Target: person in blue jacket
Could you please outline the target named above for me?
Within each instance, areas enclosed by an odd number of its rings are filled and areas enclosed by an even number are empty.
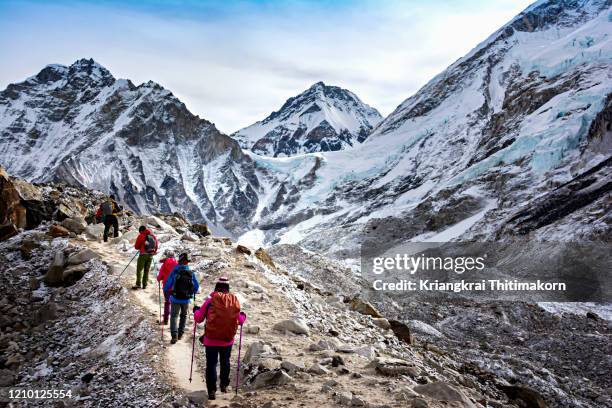
[[[199,282],[189,267],[190,260],[188,253],[181,253],[178,260],[179,264],[173,269],[164,286],[164,292],[170,293],[170,301],[171,305],[170,318],[171,344],[174,344],[182,338],[184,332],[189,304],[191,300],[199,290]],[[177,319],[180,313],[180,320],[177,327]]]

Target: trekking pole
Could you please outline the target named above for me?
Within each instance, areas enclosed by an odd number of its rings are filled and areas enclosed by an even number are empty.
[[[191,365],[190,372],[189,380],[190,384],[192,382],[193,364],[194,360],[195,342],[197,324],[194,319],[193,323],[194,329],[193,327],[192,347]],[[194,307],[196,298],[195,297],[195,292],[193,296],[194,302]]]
[[[161,326],[161,338],[163,341],[163,329],[164,327],[162,315],[161,296],[161,285],[159,280],[158,283],[158,293],[159,313],[159,322]]]
[[[241,348],[243,329],[243,324],[240,325],[240,326],[239,347],[237,365],[236,381],[235,388],[235,395],[237,396],[238,392],[239,382],[240,373],[241,355]]]
[[[125,271],[129,266],[134,259],[139,253],[139,251],[137,251],[126,266],[123,270],[119,276],[120,279],[121,277]]]

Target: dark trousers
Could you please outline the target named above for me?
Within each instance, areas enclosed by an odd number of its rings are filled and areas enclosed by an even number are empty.
[[[164,292],[164,303],[163,320],[163,324],[167,324],[170,312],[170,304],[171,306],[170,300],[170,296],[171,295],[166,292]]]
[[[187,312],[188,312],[189,303],[183,303],[185,304],[171,302],[171,309],[170,326],[171,336],[174,337],[179,334],[183,334],[185,329]],[[177,329],[177,319],[179,320]]]
[[[107,242],[108,238],[108,234],[111,227],[112,225],[113,229],[114,237],[118,237],[119,229],[118,220],[116,216],[114,215],[106,215],[104,218],[104,235],[103,233],[104,242]]]
[[[216,392],[217,374],[217,363],[220,362],[220,385],[223,387],[228,387],[230,383],[230,358],[232,346],[205,346],[206,362],[206,382],[208,393]]]

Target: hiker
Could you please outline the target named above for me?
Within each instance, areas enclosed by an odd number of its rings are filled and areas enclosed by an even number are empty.
[[[199,282],[189,267],[190,260],[187,253],[180,253],[178,261],[178,265],[173,269],[164,286],[164,292],[170,293],[170,301],[171,305],[170,318],[171,344],[174,344],[182,338],[184,332],[188,307],[192,297],[194,298],[199,289]],[[177,328],[177,319],[180,313],[180,320]]]
[[[229,278],[221,277],[216,284],[214,290],[201,307],[194,306],[194,320],[197,324],[206,320],[205,333],[200,339],[201,343],[205,346],[206,364],[206,382],[209,400],[215,400],[217,377],[217,362],[220,361],[220,389],[224,394],[230,384],[230,358],[232,346],[238,325],[242,325],[246,320],[246,314],[240,311],[240,304],[236,296],[230,292]]]
[[[114,195],[110,195],[108,199],[101,204],[95,217],[100,217],[100,219],[104,224],[104,230],[103,237],[105,243],[108,239],[108,234],[111,227],[113,228],[114,239],[118,237],[119,229],[118,217],[121,213],[121,207],[116,203]]]
[[[157,281],[161,283],[162,288],[165,288],[168,278],[173,270],[178,264],[178,263],[174,256],[174,252],[171,250],[166,250],[164,253],[164,258],[159,262],[163,264],[162,265],[159,270],[157,277]],[[164,299],[163,323],[159,322],[164,325],[168,324],[168,319],[170,311],[170,293],[164,289],[163,291]]]
[[[136,285],[132,287],[133,291],[141,288],[146,289],[148,282],[148,275],[153,260],[153,256],[157,253],[158,245],[158,241],[154,234],[144,226],[139,226],[139,234],[133,247],[139,251],[139,256],[137,260],[136,281]]]

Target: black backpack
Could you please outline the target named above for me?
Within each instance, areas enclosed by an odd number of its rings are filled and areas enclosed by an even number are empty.
[[[111,201],[109,200],[104,202],[103,202],[101,206],[103,216],[112,215],[113,213],[113,205]]]
[[[157,241],[156,237],[152,234],[147,234],[145,239],[144,248],[145,252],[148,254],[155,254],[157,251]]]
[[[176,275],[172,290],[172,296],[177,299],[182,300],[186,300],[192,297],[194,290],[194,285],[192,275],[192,270],[182,266],[176,271]]]

